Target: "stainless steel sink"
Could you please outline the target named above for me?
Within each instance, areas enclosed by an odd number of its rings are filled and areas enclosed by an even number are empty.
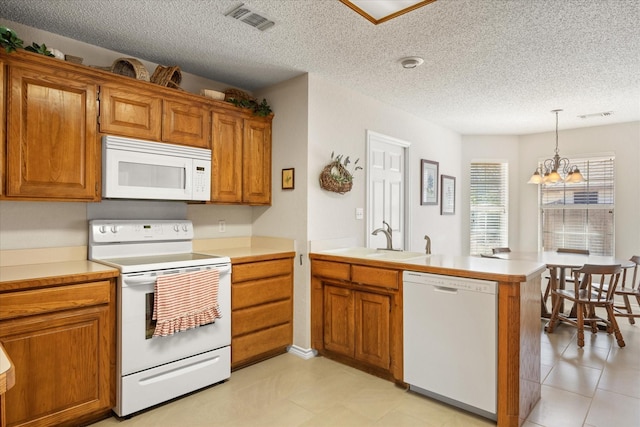
[[[324,253],[348,257],[375,259],[397,261],[423,257],[427,257],[428,255],[422,252],[398,251],[379,249],[359,247],[354,247],[350,248],[345,248],[323,251]]]
[[[427,257],[428,255],[424,253],[419,252],[403,251],[397,251],[379,250],[374,253],[372,253],[366,256],[368,258],[380,259],[391,260],[406,260],[414,258]]]

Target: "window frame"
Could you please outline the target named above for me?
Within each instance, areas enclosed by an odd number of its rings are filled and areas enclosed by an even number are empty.
[[[587,181],[583,183],[572,183],[540,184],[538,191],[538,203],[539,221],[538,232],[539,250],[546,251],[556,250],[560,247],[578,249],[587,249],[594,255],[614,256],[615,250],[615,155],[611,153],[597,153],[571,158],[572,164],[576,164]],[[559,227],[548,229],[549,224],[560,224]]]
[[[470,162],[469,177],[469,249],[470,255],[478,255],[492,253],[493,247],[509,247],[509,162],[505,160],[490,160],[478,159]],[[477,198],[492,199],[486,195],[502,197],[495,204],[477,203]],[[476,183],[474,179],[483,174],[491,179],[482,182]],[[479,220],[484,220],[484,226],[478,226],[473,223]],[[476,240],[478,235],[483,237],[483,241]],[[485,166],[484,171],[479,170],[481,165]]]

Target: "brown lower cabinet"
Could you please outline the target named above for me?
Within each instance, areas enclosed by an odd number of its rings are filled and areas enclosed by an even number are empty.
[[[327,285],[324,289],[325,298],[324,337],[324,346],[326,350],[333,351],[366,363],[388,370],[390,366],[390,315],[391,297],[370,292],[354,291],[346,288]]]
[[[0,342],[15,365],[15,384],[5,395],[6,426],[82,425],[101,418],[109,413],[115,401],[114,377],[115,359],[115,285],[113,279],[67,284],[31,290],[23,290],[0,293]]]
[[[355,265],[344,263],[312,260],[312,347],[322,355],[335,359],[384,378],[402,382],[402,322],[401,299],[401,275],[399,271],[390,269]]]
[[[280,258],[272,256],[268,259],[259,259],[245,258],[238,260],[232,259],[232,369],[237,369],[284,352],[293,341],[293,252],[282,253]]]

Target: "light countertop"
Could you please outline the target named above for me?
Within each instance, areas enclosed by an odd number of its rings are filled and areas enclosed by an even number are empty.
[[[437,254],[418,256],[406,259],[385,259],[363,256],[346,256],[338,251],[328,250],[310,254],[312,259],[320,259],[353,263],[429,273],[509,282],[524,282],[542,273],[546,268],[545,264],[533,261],[527,261],[513,260],[509,261],[497,259],[468,256],[441,255]],[[355,250],[354,254],[359,253]]]
[[[66,283],[72,281],[97,280],[117,277],[119,273],[117,269],[98,263],[85,260],[73,260],[67,261],[9,266],[0,267],[0,291],[5,290],[9,290],[38,285],[42,286],[60,284]]]
[[[7,291],[28,288],[34,286],[48,286],[66,283],[72,281],[97,280],[117,277],[119,273],[118,269],[87,260],[87,247],[76,247],[44,248],[9,250],[0,251],[0,291]],[[295,253],[295,245],[293,240],[287,239],[255,236],[223,239],[202,239],[193,241],[193,251],[202,253],[229,256],[233,262],[246,262],[274,258],[292,257]]]
[[[217,255],[227,256],[231,258],[232,263],[236,263],[258,261],[267,259],[291,257],[295,255],[295,245],[293,240],[288,239],[264,237],[248,237],[246,238],[216,239],[202,239],[193,241],[193,248],[194,252]]]
[[[296,254],[292,251],[286,251],[270,248],[255,248],[250,247],[246,248],[234,248],[222,249],[206,250],[206,249],[198,251],[199,253],[221,255],[230,257],[232,263],[257,261],[265,259],[270,259],[284,257],[290,257]]]

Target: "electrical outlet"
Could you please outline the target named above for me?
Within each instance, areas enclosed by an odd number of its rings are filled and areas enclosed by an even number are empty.
[[[219,232],[222,233],[226,232],[226,221],[224,220],[220,220],[218,221],[219,227]]]
[[[355,212],[355,216],[356,220],[362,220],[363,218],[363,208],[356,208]]]

